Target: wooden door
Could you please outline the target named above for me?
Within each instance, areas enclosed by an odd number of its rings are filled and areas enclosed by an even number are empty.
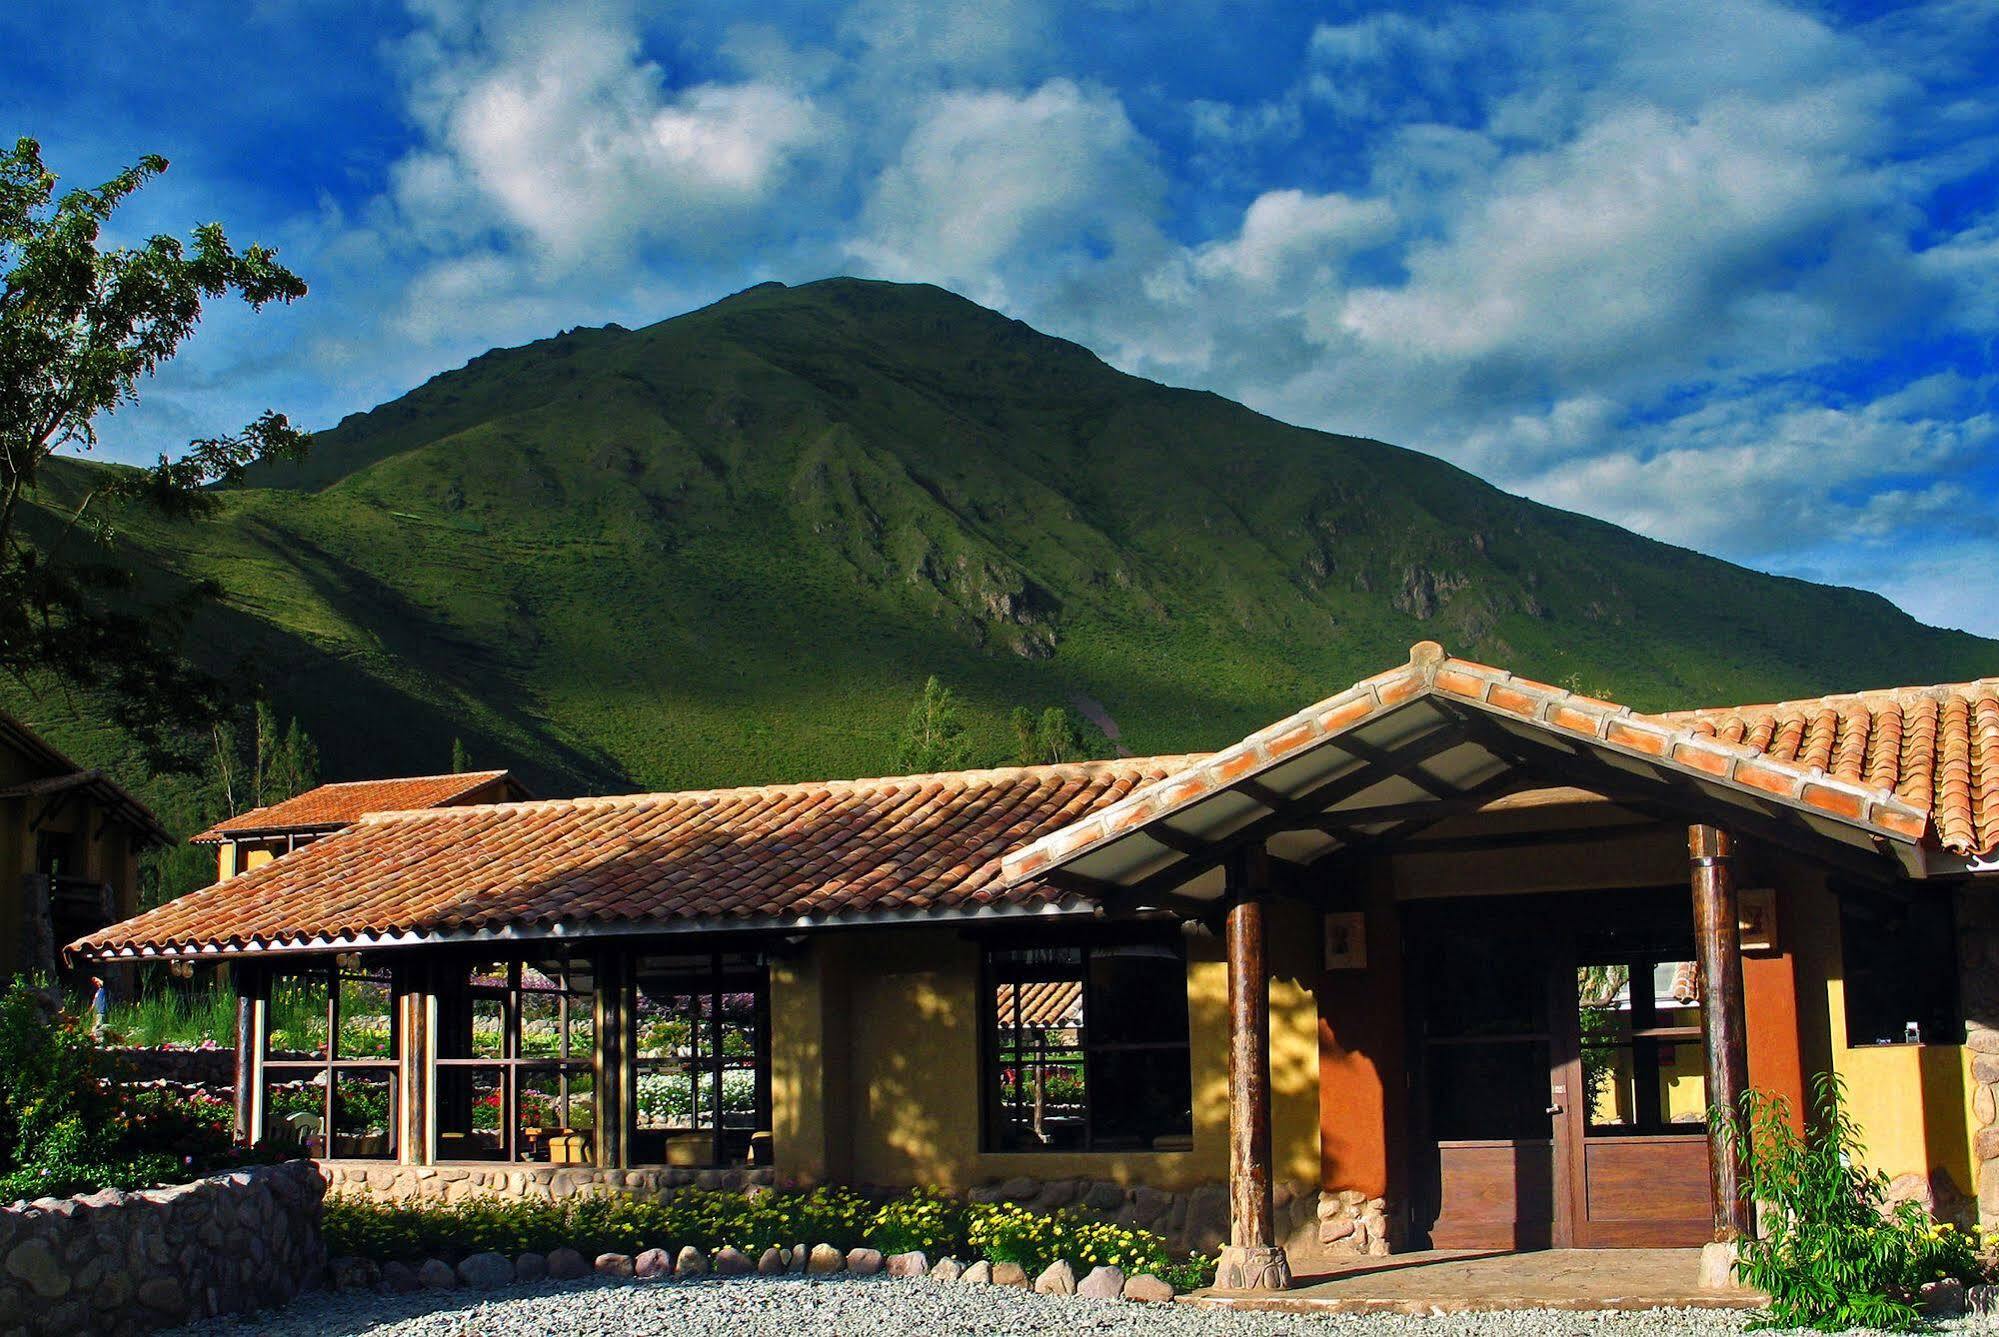
[[[1686,893],[1671,888],[1576,895],[1430,902],[1407,907],[1414,1242],[1440,1248],[1506,1249],[1697,1245],[1712,1237],[1699,995],[1692,978],[1692,931]]]
[[[1418,1155],[1414,1226],[1417,1236],[1437,1248],[1529,1249],[1568,1243],[1563,1204],[1569,1195],[1567,1129],[1559,1113],[1566,1056],[1554,962],[1547,936],[1491,907],[1460,902],[1418,907],[1410,934],[1411,1017]]]
[[[1578,1247],[1693,1246],[1711,1239],[1713,1222],[1705,1116],[1707,1101],[1699,992],[1693,971],[1690,931],[1683,942],[1669,929],[1661,935],[1627,931],[1623,943],[1581,940],[1570,980],[1570,1011],[1576,1026],[1569,1085],[1578,1095],[1567,1112],[1565,1136],[1570,1162],[1572,1239]]]

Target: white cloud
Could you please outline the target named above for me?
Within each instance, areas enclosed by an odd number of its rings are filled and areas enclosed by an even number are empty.
[[[447,246],[488,225],[527,241],[551,270],[572,269],[587,263],[630,263],[635,247],[652,242],[699,251],[760,221],[802,159],[833,128],[822,109],[793,89],[755,81],[674,86],[666,70],[645,56],[635,15],[615,8],[508,9],[479,19],[451,13],[411,43],[412,102],[429,144],[397,164],[395,201],[421,236]]]
[[[875,178],[849,251],[879,276],[954,284],[999,301],[1012,263],[1057,269],[1150,242],[1164,181],[1116,96],[1058,78],[1021,95],[995,90],[941,93],[932,98],[896,160]]]

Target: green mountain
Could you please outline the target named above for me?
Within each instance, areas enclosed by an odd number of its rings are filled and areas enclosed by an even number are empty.
[[[637,332],[609,325],[493,352],[318,436],[308,462],[264,469],[199,525],[132,519],[122,538],[161,579],[215,578],[230,592],[198,637],[218,663],[247,654],[284,715],[297,714],[319,741],[328,778],[444,770],[457,736],[476,765],[514,765],[540,793],[695,786],[883,772],[909,703],[929,673],[958,689],[984,760],[1008,756],[1010,708],[1078,704],[1138,754],[1213,747],[1402,658],[1416,639],[1653,709],[1999,673],[1999,643],[1922,626],[1876,595],[1767,576],[1508,495],[1439,460],[1377,442],[1290,427],[1215,395],[1166,387],[1114,371],[1089,352],[935,288],[838,279],[792,288],[768,284]],[[19,707],[85,756],[115,754],[116,743],[51,698]],[[55,492],[87,485],[91,464],[66,467]]]

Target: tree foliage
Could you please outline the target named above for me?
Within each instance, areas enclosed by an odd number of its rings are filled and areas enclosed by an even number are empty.
[[[898,769],[912,774],[963,768],[969,764],[971,742],[960,717],[958,701],[953,691],[932,674],[926,681],[908,715],[897,749],[895,763]]]
[[[0,158],[0,669],[26,681],[50,674],[65,685],[107,689],[113,718],[139,741],[152,765],[188,769],[200,752],[196,741],[223,712],[221,685],[180,654],[180,636],[195,606],[217,591],[206,584],[174,596],[143,592],[134,570],[118,560],[112,519],[121,505],[145,506],[172,517],[196,517],[211,507],[210,484],[239,479],[251,462],[302,453],[306,438],[280,413],[266,412],[237,433],[194,441],[146,468],[101,471],[81,498],[65,498],[53,520],[42,491],[47,463],[59,453],[93,448],[98,417],[137,401],[139,381],[155,373],[195,330],[206,302],[235,296],[254,309],[303,297],[307,286],[262,245],[235,250],[218,222],[197,226],[189,243],[163,234],[131,247],[101,245],[102,231],[122,203],[168,165],[151,154],[102,185],[60,194],[34,139],[24,138]]]

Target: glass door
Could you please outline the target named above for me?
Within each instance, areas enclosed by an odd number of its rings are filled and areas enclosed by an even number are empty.
[[[1694,1245],[1711,1238],[1712,1220],[1706,1128],[1707,1095],[1702,1036],[1702,991],[1691,951],[1691,933],[1670,924],[1650,934],[1624,932],[1621,942],[1604,941],[1608,935],[1584,935],[1570,979],[1576,1030],[1573,1082],[1580,1095],[1571,1116],[1575,1243],[1582,1247]]]

